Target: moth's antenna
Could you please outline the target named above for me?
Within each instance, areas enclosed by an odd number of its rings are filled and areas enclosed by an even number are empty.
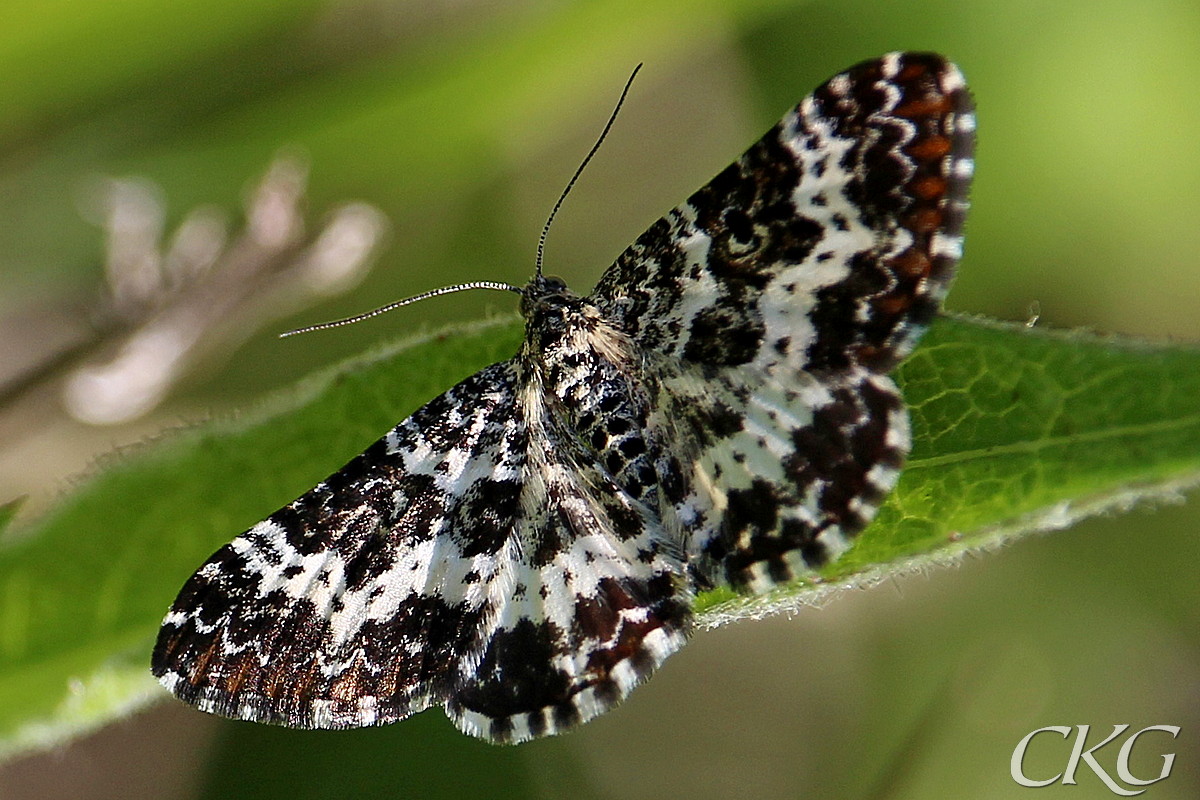
[[[485,281],[475,281],[436,289],[385,305],[368,312],[337,320],[299,328],[280,334],[280,338],[357,323],[422,300],[446,294],[473,289],[490,289],[523,293],[523,289],[503,282]],[[636,76],[644,64],[639,63],[632,71],[600,135],[571,178],[553,207],[539,236],[536,258],[536,275],[542,276],[545,243],[550,227],[560,208],[585,168],[597,152],[612,127]]]
[[[352,324],[377,316],[403,306],[426,299],[446,294],[473,289],[487,289],[509,291],[521,293],[521,289],[506,283],[490,281],[475,281],[441,288],[429,291],[398,301],[393,302],[368,312],[337,320],[296,329],[280,334],[280,338]]]
[[[632,84],[643,64],[639,63],[631,73],[609,118],[600,135],[567,184],[551,211],[541,232],[537,246],[536,263],[536,276],[542,276],[544,249],[548,232],[557,213],[586,166],[597,152],[615,121]]]

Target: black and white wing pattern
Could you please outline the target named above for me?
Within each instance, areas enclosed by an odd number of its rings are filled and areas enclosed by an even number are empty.
[[[691,595],[682,578],[682,552],[664,537],[651,512],[619,487],[591,450],[565,429],[515,361],[484,369],[422,408],[329,479],[221,549],[188,581],[164,622],[154,654],[154,672],[172,692],[208,712],[301,728],[348,728],[396,721],[439,703],[464,731],[496,741],[520,741],[588,720],[622,699],[638,681],[684,643]]]
[[[958,69],[935,54],[894,54],[853,67],[816,90],[728,169],[640,236],[585,298],[539,274],[521,291],[526,340],[514,359],[482,370],[426,405],[330,478],[218,551],[186,584],[164,621],[153,656],[153,672],[170,691],[205,710],[237,718],[308,728],[346,728],[391,722],[438,704],[463,731],[495,742],[515,742],[562,731],[609,710],[686,641],[694,593],[718,585],[759,593],[837,557],[891,489],[909,447],[908,417],[888,372],[909,352],[940,304],[960,253],[975,120]]]
[[[606,318],[665,363],[660,415],[667,420],[689,419],[699,454],[687,467],[688,490],[674,506],[693,570],[702,581],[761,591],[837,556],[866,524],[896,480],[910,444],[907,413],[888,372],[908,354],[937,311],[961,254],[975,125],[970,98],[959,70],[938,55],[897,53],[858,65],[818,88],[734,163],[643,234],[602,278],[592,297]]]

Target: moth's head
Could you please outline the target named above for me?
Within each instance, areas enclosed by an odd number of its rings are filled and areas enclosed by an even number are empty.
[[[568,289],[565,281],[557,277],[538,275],[523,288],[520,311],[531,327],[538,328],[548,325],[552,327],[564,320],[565,315],[578,308],[581,300]]]
[[[571,334],[572,330],[580,325],[585,315],[586,301],[569,290],[563,280],[556,277],[538,275],[523,289],[520,310],[526,321],[526,339],[540,350],[544,351]]]

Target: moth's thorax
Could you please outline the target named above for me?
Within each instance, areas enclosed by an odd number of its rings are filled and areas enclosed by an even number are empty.
[[[606,319],[594,303],[571,292],[560,279],[538,276],[524,288],[520,309],[526,321],[525,340],[522,355],[528,362],[536,362],[545,379],[563,368],[574,370],[594,356],[600,359],[620,362],[634,358],[635,349],[627,335],[615,327],[612,320]]]
[[[616,327],[591,300],[574,295],[557,279],[537,279],[527,288],[521,309],[526,318],[526,336],[520,363],[540,395],[539,402],[552,404],[555,414],[589,450],[626,491],[638,498],[655,481],[650,461],[655,444],[645,439],[652,400],[640,351],[625,332]]]

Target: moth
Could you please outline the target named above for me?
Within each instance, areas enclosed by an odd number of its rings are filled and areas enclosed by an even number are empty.
[[[526,337],[515,357],[482,370],[426,404],[328,479],[218,550],[186,583],[163,623],[153,654],[152,672],[178,697],[210,713],[301,728],[349,728],[394,722],[436,704],[466,733],[496,742],[518,742],[566,730],[611,709],[686,642],[693,626],[692,598],[718,585],[755,595],[838,559],[893,487],[910,446],[908,414],[889,372],[910,352],[939,307],[960,257],[976,119],[959,69],[937,54],[894,53],[852,67],[818,87],[730,166],[639,236],[584,297],[540,272],[519,291]]]

